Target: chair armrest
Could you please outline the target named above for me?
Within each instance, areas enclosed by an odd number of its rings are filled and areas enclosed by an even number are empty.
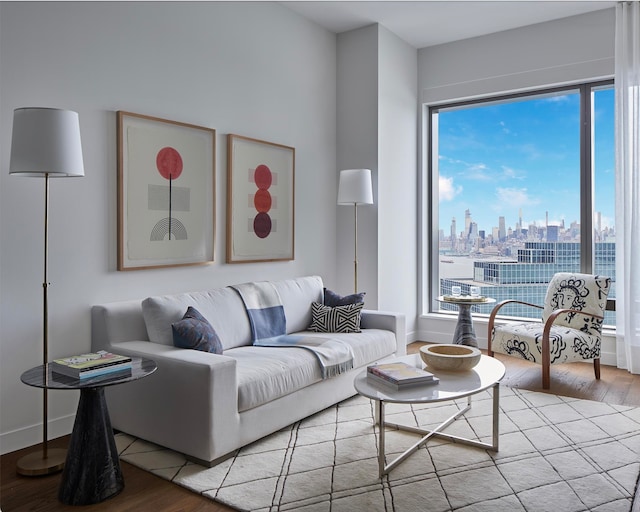
[[[488,347],[487,351],[490,356],[493,356],[493,351],[491,350],[492,336],[493,331],[494,327],[495,318],[502,307],[508,304],[513,303],[524,305],[539,309],[544,309],[544,307],[542,306],[526,302],[515,299],[508,299],[502,301],[495,305],[490,314],[488,324],[488,330],[487,339]]]
[[[564,309],[559,309],[555,310],[550,314],[545,323],[543,333],[543,344],[546,338],[548,342],[548,338],[550,331],[551,327],[556,320],[558,316],[568,313],[573,313],[591,317],[595,318],[604,319],[604,316],[573,309],[566,308]]]

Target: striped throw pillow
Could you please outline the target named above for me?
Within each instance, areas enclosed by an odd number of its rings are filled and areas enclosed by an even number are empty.
[[[360,327],[361,313],[364,303],[359,303],[333,307],[326,306],[316,302],[311,303],[312,315],[312,322],[308,330],[318,332],[329,333],[333,332],[338,333],[360,333]]]

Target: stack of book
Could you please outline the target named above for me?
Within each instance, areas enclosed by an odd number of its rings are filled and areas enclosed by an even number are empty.
[[[372,365],[367,367],[367,377],[370,381],[390,387],[396,390],[400,390],[411,387],[421,385],[436,384],[440,380],[430,372],[415,367],[406,363],[400,362],[394,363],[387,363]]]
[[[104,351],[79,355],[52,361],[51,366],[52,371],[59,374],[80,379],[95,377],[106,375],[114,376],[119,372],[131,372],[132,362],[131,357],[119,355]]]

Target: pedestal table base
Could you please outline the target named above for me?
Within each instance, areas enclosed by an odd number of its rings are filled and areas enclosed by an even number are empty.
[[[120,493],[124,487],[124,481],[121,470],[116,445],[104,396],[104,388],[82,388],[77,412],[59,492],[59,501],[69,505],[87,505],[101,502]]]

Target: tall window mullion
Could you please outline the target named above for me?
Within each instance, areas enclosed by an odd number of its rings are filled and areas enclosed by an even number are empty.
[[[593,105],[591,87],[583,84],[580,88],[580,118],[581,123],[580,130],[580,139],[581,149],[580,153],[581,185],[581,209],[580,213],[581,241],[580,251],[581,259],[581,271],[590,274],[593,270],[594,249],[593,242],[593,180],[592,157],[592,140],[593,134],[592,123]]]

